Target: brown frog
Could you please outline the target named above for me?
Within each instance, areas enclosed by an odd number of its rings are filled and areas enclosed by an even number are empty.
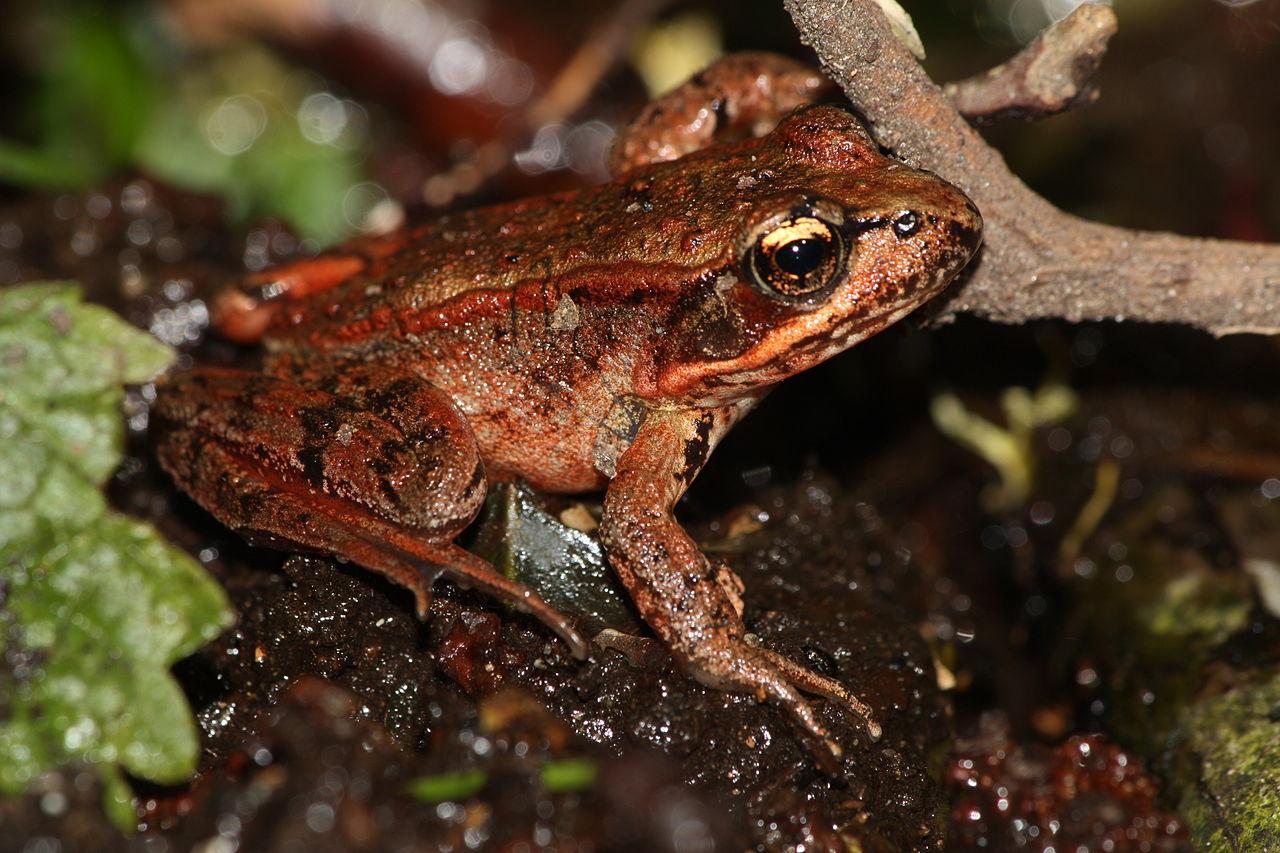
[[[743,625],[737,576],[707,560],[673,516],[673,508],[725,433],[778,382],[840,352],[902,318],[939,291],[967,262],[980,244],[981,217],[959,189],[883,155],[853,115],[834,105],[807,105],[829,88],[816,72],[777,57],[746,55],[726,59],[646,110],[615,147],[616,179],[602,186],[461,213],[273,271],[228,292],[218,306],[218,326],[230,338],[265,341],[265,364],[260,372],[199,367],[163,383],[155,407],[160,461],[181,487],[225,524],[262,542],[332,554],[379,572],[412,590],[425,617],[432,583],[440,574],[521,606],[544,622],[580,657],[587,645],[572,624],[528,589],[453,543],[479,512],[489,481],[522,478],[538,489],[568,493],[606,489],[600,535],[611,563],[643,618],[690,675],[705,684],[774,701],[787,710],[827,761],[842,754],[800,691],[825,697],[858,714],[873,739],[880,733],[869,707],[843,687],[754,642]],[[720,142],[721,137],[763,132],[765,136]]]

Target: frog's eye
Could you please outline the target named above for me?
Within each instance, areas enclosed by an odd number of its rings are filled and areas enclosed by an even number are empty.
[[[744,259],[747,273],[765,293],[790,301],[804,301],[828,288],[839,276],[844,266],[846,250],[844,234],[837,227],[813,215],[798,215],[782,220],[760,235],[748,250]]]

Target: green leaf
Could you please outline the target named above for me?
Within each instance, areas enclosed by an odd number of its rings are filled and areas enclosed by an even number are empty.
[[[78,106],[87,107],[106,159],[111,162],[124,162],[156,101],[157,78],[147,66],[139,50],[131,42],[130,9],[120,8],[109,12],[93,10],[71,15],[59,57],[59,78],[54,81]],[[64,126],[70,124],[63,110],[59,110],[56,120]],[[66,127],[74,137],[78,127]]]
[[[105,812],[113,823],[124,831],[129,831],[136,827],[138,815],[133,792],[128,782],[115,765],[99,765],[99,781],[103,788],[102,801]]]
[[[232,620],[223,591],[188,555],[164,541],[150,526],[108,510],[99,488],[119,463],[123,438],[121,420],[122,384],[147,381],[172,360],[172,351],[101,307],[83,304],[77,289],[69,283],[40,283],[0,291],[0,591],[0,641],[7,663],[0,671],[0,791],[18,792],[44,771],[75,761],[101,765],[103,779],[119,778],[117,768],[161,784],[181,782],[194,771],[199,744],[191,712],[168,667],[223,631]],[[133,812],[119,803],[124,788],[108,784],[110,814],[123,821]]]
[[[327,141],[307,137],[300,124],[308,96],[320,94],[285,65],[262,51],[244,47],[212,57],[204,66],[186,69],[165,96],[165,108],[154,112],[134,146],[135,161],[145,171],[175,185],[224,196],[230,216],[239,220],[265,214],[284,218],[298,234],[326,246],[350,235],[359,223],[359,211],[347,210],[353,188],[365,181],[364,147],[354,129]],[[353,129],[358,123],[350,107],[337,108]]]
[[[75,188],[91,185],[128,163],[137,138],[150,112],[158,106],[156,91],[162,78],[156,69],[149,68],[130,22],[138,18],[137,10],[120,3],[117,8],[93,8],[90,4],[77,2],[50,2],[39,30],[47,38],[35,84],[28,87],[25,106],[32,115],[39,139],[33,147],[0,140],[0,178],[15,183],[49,187]]]
[[[69,189],[90,187],[122,169],[140,170],[180,188],[221,195],[230,216],[238,220],[267,214],[285,219],[300,236],[328,245],[350,235],[363,221],[358,188],[366,181],[364,111],[330,96],[315,80],[260,49],[241,45],[218,51],[193,53],[174,41],[168,27],[141,2],[104,4],[90,0],[55,0],[18,13],[23,29],[40,35],[41,43],[28,52],[32,84],[24,86],[14,111],[25,134],[23,141],[0,139],[0,182]],[[329,98],[322,118],[307,108],[309,96]]]
[[[36,148],[0,138],[0,179],[16,184],[49,188],[76,188],[86,186],[105,176],[102,166],[92,154],[82,149],[58,150],[51,147]]]
[[[74,283],[49,281],[0,292],[0,404],[23,417],[31,417],[33,405],[42,408],[74,398],[114,391],[117,399],[111,411],[119,411],[119,384],[147,382],[174,359],[170,348],[132,327],[104,307],[84,305]],[[73,407],[77,410],[99,413],[102,407]]]
[[[484,787],[489,775],[482,769],[467,770],[420,777],[410,780],[406,787],[409,794],[422,802],[431,803],[465,800],[477,794]],[[599,773],[596,762],[583,758],[550,761],[540,768],[538,777],[549,793],[565,793],[582,791],[590,788]]]
[[[553,608],[580,617],[593,633],[606,627],[633,633],[640,630],[629,610],[626,596],[615,576],[609,569],[600,543],[586,533],[570,528],[543,508],[536,493],[523,484],[497,484],[490,493],[472,550],[490,561],[498,571],[538,591]]]

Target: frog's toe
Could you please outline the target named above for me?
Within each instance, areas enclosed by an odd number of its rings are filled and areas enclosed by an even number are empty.
[[[448,559],[439,562],[444,574],[454,581],[477,589],[532,615],[558,635],[569,648],[574,657],[580,660],[586,659],[588,652],[588,642],[574,626],[570,619],[547,603],[532,589],[499,573],[489,563],[457,546],[452,546],[448,552]]]
[[[882,728],[875,719],[869,706],[851,693],[837,681],[818,674],[796,663],[783,655],[768,649],[757,647],[757,651],[773,663],[788,679],[794,686],[806,692],[818,695],[843,706],[859,717],[868,736],[873,741],[878,741],[882,736]]]
[[[630,665],[636,668],[644,668],[656,665],[666,659],[666,651],[658,641],[650,638],[625,633],[612,628],[605,628],[592,638],[592,645],[602,649],[615,651],[624,656]]]
[[[808,670],[780,654],[745,641],[737,641],[727,653],[711,654],[690,661],[691,669],[699,680],[709,685],[754,694],[762,701],[769,700],[785,709],[805,734],[813,752],[824,769],[834,773],[843,759],[843,749],[817,718],[812,706],[801,694],[800,690],[822,696],[847,708],[860,718],[869,737],[874,741],[881,736],[881,728],[874,720],[868,706],[835,681]]]

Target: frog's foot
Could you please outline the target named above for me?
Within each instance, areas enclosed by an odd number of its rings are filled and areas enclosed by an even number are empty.
[[[841,705],[860,718],[870,739],[874,741],[881,737],[881,728],[875,721],[868,706],[835,681],[799,665],[782,655],[744,640],[726,638],[709,640],[697,650],[685,656],[685,666],[698,681],[712,687],[755,695],[759,701],[771,701],[782,707],[808,737],[815,754],[827,771],[835,771],[843,756],[843,749],[818,719],[810,703],[803,698],[800,691],[817,694]]]
[[[834,84],[815,68],[777,54],[758,52],[739,52],[725,56],[660,98],[651,101],[635,120],[620,133],[610,156],[610,170],[615,176],[647,164],[672,160],[715,143],[748,136],[762,136],[797,106],[812,103],[837,92]]]
[[[448,400],[420,379],[397,374],[360,376],[360,389],[345,388],[335,379],[336,393],[244,371],[206,369],[180,374],[161,386],[153,412],[159,461],[187,493],[226,525],[263,544],[304,549],[340,557],[380,573],[414,593],[419,614],[426,616],[433,582],[441,575],[504,600],[533,615],[558,634],[578,657],[586,656],[586,643],[569,621],[531,590],[495,571],[488,563],[453,544],[453,537],[470,523],[485,498],[485,481],[469,426]]]
[[[605,628],[592,638],[592,644],[600,648],[617,652],[624,656],[630,665],[636,668],[646,668],[666,659],[665,650],[657,640],[625,633],[612,628]]]
[[[758,651],[770,661],[794,685],[805,692],[821,696],[844,707],[860,718],[869,738],[873,741],[878,741],[882,736],[882,728],[875,719],[869,706],[850,692],[841,684],[833,679],[818,674],[796,663],[785,656],[771,650],[756,646]]]

